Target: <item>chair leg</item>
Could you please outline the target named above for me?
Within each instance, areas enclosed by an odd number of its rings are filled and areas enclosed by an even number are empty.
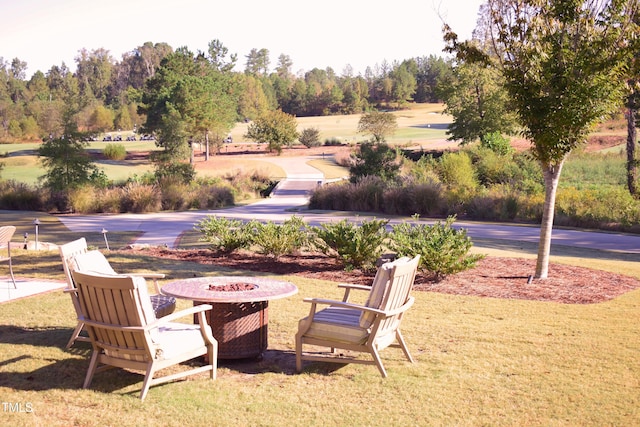
[[[84,322],[78,322],[78,323],[73,332],[65,348],[70,348],[78,337],[84,326]]]
[[[94,349],[91,357],[89,367],[87,371],[87,373],[83,386],[84,389],[88,388],[90,385],[97,368],[98,364],[99,351],[95,349]]]
[[[415,363],[414,360],[409,352],[408,348],[401,333],[399,329],[397,329],[396,332],[396,339],[398,342],[402,350],[406,357],[411,363]]]
[[[150,362],[148,366],[146,371],[142,389],[140,395],[140,400],[144,400],[148,392],[150,387],[156,370],[153,366],[152,362]]]
[[[371,347],[370,348],[370,352],[378,369],[384,379],[388,376],[385,369],[382,363],[379,353],[375,347],[375,346]]]
[[[302,339],[300,336],[296,336],[296,372],[299,372],[298,373],[302,371]]]
[[[9,259],[9,270],[10,274],[14,287],[14,289],[17,289],[17,287],[13,271],[11,259]]]
[[[210,375],[210,379],[215,380],[217,377],[217,367],[218,363],[217,359],[218,351],[218,345],[217,341],[208,346],[208,357],[209,363],[213,366]]]

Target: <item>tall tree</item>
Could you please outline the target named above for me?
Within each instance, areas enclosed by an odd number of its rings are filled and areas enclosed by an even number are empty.
[[[267,75],[269,68],[270,61],[269,58],[269,50],[264,48],[260,49],[253,48],[247,56],[246,54],[246,59],[247,59],[245,71],[248,74],[258,75],[261,76]]]
[[[640,162],[637,157],[636,151],[637,135],[637,128],[640,123],[640,37],[636,42],[635,54],[631,62],[629,77],[627,81],[630,91],[626,99],[625,105],[626,109],[625,116],[627,120],[627,139],[626,143],[627,159],[627,186],[631,195],[637,198],[639,197],[638,182],[638,169]],[[640,15],[635,20],[636,24],[640,23]]]
[[[395,116],[391,113],[385,112],[374,111],[365,114],[361,117],[358,123],[358,133],[372,134],[375,143],[379,143],[384,142],[387,136],[394,133],[397,128],[397,121]]]
[[[459,59],[480,61],[498,67],[505,79],[505,84],[524,130],[524,134],[533,143],[533,151],[542,168],[545,184],[545,198],[535,274],[535,278],[547,278],[557,188],[564,163],[571,151],[584,142],[593,125],[616,106],[623,95],[625,70],[630,56],[631,40],[637,36],[639,28],[632,22],[640,7],[638,0],[489,0],[487,17],[496,55],[492,56],[478,49],[477,44],[457,41],[457,35],[445,25],[445,39],[450,50],[457,53]]]
[[[63,117],[64,127],[63,134],[59,137],[53,137],[44,141],[38,152],[47,173],[41,177],[45,186],[54,191],[67,191],[89,183],[104,179],[104,175],[91,160],[86,151],[87,142],[82,142],[82,135],[78,132],[72,109],[67,108]]]
[[[515,133],[517,124],[517,117],[510,107],[509,96],[503,85],[503,79],[501,73],[495,68],[487,68],[479,64],[467,62],[454,66],[451,73],[447,74],[438,84],[437,89],[446,105],[445,112],[453,116],[453,120],[447,131],[450,140],[457,140],[464,144],[473,142],[479,139],[484,142],[486,136],[494,132],[509,134]]]
[[[297,127],[297,122],[294,116],[290,115],[279,110],[267,112],[250,124],[247,130],[245,137],[259,143],[267,143],[269,151],[274,151],[278,154],[280,154],[284,145],[290,145],[298,138]]]
[[[111,82],[111,77],[115,62],[108,50],[101,48],[90,51],[84,49],[80,50],[77,57],[75,58],[77,66],[76,74],[80,85],[81,94],[86,98],[86,102],[90,102],[93,97],[99,100],[106,100],[108,87]]]
[[[221,72],[231,72],[233,69],[237,61],[237,54],[229,54],[228,48],[224,46],[220,40],[214,39],[208,44],[208,59],[214,70]]]

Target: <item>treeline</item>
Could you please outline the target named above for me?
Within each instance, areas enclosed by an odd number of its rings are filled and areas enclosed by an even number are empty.
[[[0,58],[0,141],[39,140],[59,133],[66,109],[70,102],[77,104],[75,121],[80,131],[93,132],[132,129],[145,123],[146,117],[138,111],[147,82],[161,68],[163,60],[175,50],[167,44],[147,42],[122,56],[121,60],[115,60],[106,49],[80,50],[76,58],[76,71],[72,72],[65,64],[53,65],[47,72],[37,71],[27,80],[26,75],[27,63],[17,58],[10,61]],[[246,57],[244,72],[236,71],[237,55],[228,55],[227,49],[216,39],[209,44],[209,57],[220,60],[217,68],[235,80],[239,89],[234,113],[239,120],[256,118],[265,111],[279,109],[292,115],[303,116],[358,113],[375,107],[402,105],[410,101],[421,102],[437,102],[436,82],[443,73],[449,72],[450,67],[443,58],[433,56],[413,58],[390,64],[386,62],[368,68],[363,75],[357,75],[348,67],[339,75],[331,68],[292,73],[293,63],[287,55],[281,55],[272,70],[267,49],[253,49]]]

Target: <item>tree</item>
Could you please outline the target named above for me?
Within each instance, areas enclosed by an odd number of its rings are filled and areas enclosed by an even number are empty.
[[[269,151],[275,151],[280,154],[284,145],[290,145],[298,138],[296,117],[278,110],[267,112],[250,124],[245,137],[259,143],[267,143]]]
[[[396,151],[383,142],[374,143],[372,142],[366,142],[361,144],[357,153],[352,156],[354,161],[349,170],[350,174],[350,181],[355,183],[367,176],[375,176],[380,177],[383,181],[388,182],[395,180],[399,172],[400,166],[396,161],[397,155]]]
[[[247,74],[260,75],[267,75],[269,67],[270,60],[269,59],[269,51],[263,48],[259,50],[254,47],[247,56],[246,54],[246,59],[247,59],[245,71]]]
[[[627,139],[626,143],[627,159],[627,186],[631,195],[638,198],[638,190],[637,186],[638,178],[638,167],[640,163],[636,155],[637,128],[640,121],[640,46],[635,49],[635,54],[631,62],[629,77],[627,81],[630,91],[625,101],[627,125]],[[640,15],[635,18],[636,23],[640,23]],[[640,45],[640,39],[636,40],[637,45]]]
[[[361,117],[358,123],[358,133],[371,134],[373,137],[375,142],[378,143],[385,141],[386,137],[387,136],[394,133],[397,127],[397,121],[395,116],[391,113],[385,112],[374,111],[365,114]]]
[[[307,148],[316,147],[321,145],[320,136],[320,132],[318,128],[304,128],[300,134],[299,139],[300,143],[307,147]]]
[[[633,20],[640,8],[637,0],[616,1],[582,0],[488,0],[486,17],[496,56],[477,48],[477,44],[457,41],[457,35],[446,25],[444,31],[449,50],[456,53],[459,60],[476,61],[497,67],[505,78],[505,85],[524,129],[523,134],[533,143],[533,152],[542,167],[545,184],[545,196],[535,274],[535,278],[547,278],[556,195],[563,164],[572,150],[584,142],[592,126],[616,106],[623,95],[625,67],[630,55],[631,40],[639,32]]]
[[[76,59],[77,69],[76,74],[80,84],[81,94],[86,98],[86,102],[90,102],[94,96],[97,100],[105,100],[107,96],[107,90],[111,81],[111,77],[114,66],[114,60],[106,49],[101,48],[89,52],[85,49],[80,50]]]
[[[39,154],[42,158],[42,162],[47,172],[41,177],[45,186],[55,191],[67,191],[98,180],[103,180],[104,176],[92,161],[85,149],[88,143],[82,141],[82,135],[77,131],[77,127],[72,117],[72,111],[66,110],[64,120],[65,125],[62,137],[48,139],[39,147]]]
[[[404,105],[411,101],[417,87],[417,84],[415,76],[409,69],[410,65],[410,61],[405,61],[392,71],[391,76],[393,83],[393,87],[392,92],[394,101],[400,105]]]
[[[478,139],[483,142],[487,135],[496,132],[511,134],[516,132],[517,117],[510,107],[509,96],[504,86],[500,71],[495,68],[488,68],[476,63],[465,62],[454,67],[452,72],[439,82],[438,91],[446,104],[445,113],[452,115],[453,121],[448,130],[449,140],[460,140],[462,144],[471,143]]]
[[[148,80],[142,98],[143,105],[139,108],[141,112],[147,114],[147,119],[143,127],[143,132],[155,132],[159,135],[155,144],[164,148],[166,152],[160,163],[166,168],[166,163],[170,161],[177,163],[184,161],[191,151],[190,149],[195,141],[205,141],[207,161],[209,154],[209,140],[211,133],[220,144],[235,121],[237,108],[237,101],[235,97],[235,82],[230,73],[221,71],[221,58],[219,53],[215,53],[215,58],[207,58],[202,52],[195,56],[186,48],[179,48],[164,59],[154,76]],[[214,41],[212,46],[219,50],[224,48]]]

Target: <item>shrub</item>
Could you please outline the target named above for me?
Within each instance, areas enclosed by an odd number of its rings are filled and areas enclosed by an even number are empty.
[[[120,144],[107,144],[104,149],[103,153],[107,159],[114,160],[118,160],[118,161],[126,159],[126,149],[124,145]]]
[[[398,256],[410,256],[421,255],[420,268],[433,274],[435,280],[441,280],[448,275],[469,269],[474,267],[478,260],[482,259],[483,255],[469,255],[469,251],[472,246],[471,239],[466,235],[466,230],[461,228],[457,230],[452,227],[455,217],[449,216],[444,224],[439,221],[432,226],[421,224],[416,225],[405,222],[392,226],[391,236],[389,244],[390,249],[396,252]]]
[[[439,159],[437,170],[443,183],[447,184],[450,188],[456,188],[466,190],[474,190],[478,184],[470,156],[465,152],[457,152],[455,153],[447,153]]]
[[[246,226],[252,232],[252,244],[256,246],[258,253],[278,258],[283,255],[292,254],[301,249],[308,244],[307,226],[301,217],[295,215],[280,224],[277,224],[270,221],[265,223],[257,221],[253,221]]]
[[[244,248],[248,247],[252,239],[245,225],[241,220],[235,219],[230,219],[210,215],[197,223],[194,228],[202,233],[203,237],[199,240],[209,244],[211,250],[224,253],[230,253],[238,249]]]
[[[347,269],[359,268],[372,269],[382,252],[383,244],[387,237],[386,226],[389,220],[375,220],[363,221],[360,226],[345,220],[335,223],[326,223],[318,227],[312,227],[313,234],[317,237],[316,244],[321,251],[342,261]]]
[[[133,183],[128,183],[123,189],[123,207],[126,212],[142,213],[147,212],[155,212],[161,210],[161,193],[157,186],[141,185]]]
[[[0,181],[0,209],[15,210],[26,210],[37,211],[42,209],[45,205],[45,197],[43,192],[25,183],[12,180],[7,181]]]
[[[383,142],[376,143],[366,142],[360,145],[359,149],[353,156],[353,163],[349,170],[351,182],[357,182],[368,176],[376,176],[387,182],[394,181],[397,177],[400,169],[400,165],[396,160],[398,156],[396,150],[392,148],[387,144]]]
[[[312,193],[310,197],[309,204],[309,209],[340,210],[345,210],[349,209],[349,202],[347,194],[349,193],[352,184],[342,183],[335,183],[316,188]]]
[[[383,209],[384,195],[387,185],[380,177],[374,176],[366,176],[356,183],[348,186],[347,202],[348,210],[355,211],[378,212],[382,212]]]
[[[191,201],[189,207],[199,209],[216,209],[233,205],[235,200],[232,190],[226,186],[220,185],[200,185],[194,192],[194,197]]]
[[[318,128],[304,128],[300,134],[299,139],[300,143],[306,147],[309,148],[313,147],[317,147],[321,145],[321,142],[319,137],[320,133]]]
[[[96,208],[98,212],[109,213],[119,213],[123,211],[123,192],[121,188],[117,187],[101,190],[97,195],[98,199]]]
[[[340,146],[344,145],[338,138],[334,137],[330,138],[325,139],[324,144],[326,146]]]
[[[442,196],[443,188],[442,184],[436,181],[431,182],[426,182],[409,187],[408,192],[411,196],[412,208],[412,212],[404,212],[410,215],[416,214],[430,216],[440,215],[446,207],[445,202]]]
[[[176,211],[181,210],[188,205],[187,198],[189,194],[189,186],[180,182],[176,182],[173,180],[165,180],[160,184],[161,192],[161,205],[164,210],[174,210]]]
[[[511,146],[509,140],[503,136],[500,132],[491,132],[483,136],[485,137],[481,139],[481,147],[486,148],[499,155],[504,156],[514,153],[514,150]]]
[[[69,203],[73,212],[78,213],[95,213],[97,210],[97,201],[96,190],[93,186],[85,185],[84,186],[71,189],[68,196]]]

